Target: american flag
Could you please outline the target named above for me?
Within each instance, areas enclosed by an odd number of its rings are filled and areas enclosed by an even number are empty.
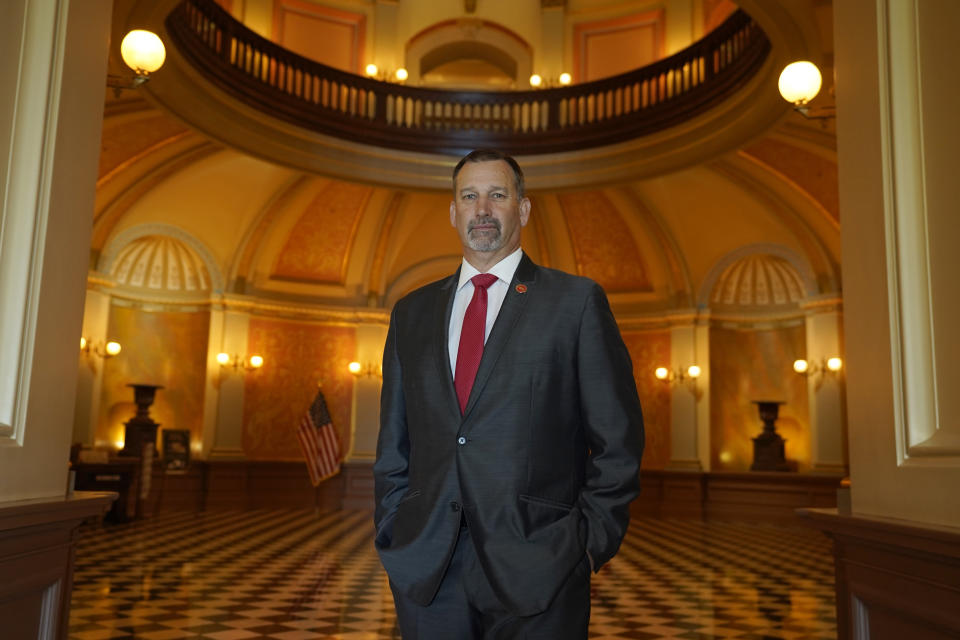
[[[308,469],[313,486],[317,486],[320,482],[338,473],[340,469],[340,451],[338,439],[332,424],[325,400],[322,391],[318,390],[317,394],[310,408],[302,417],[297,431],[298,439],[305,456]]]

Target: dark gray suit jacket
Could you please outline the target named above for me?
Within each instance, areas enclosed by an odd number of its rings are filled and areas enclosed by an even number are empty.
[[[461,417],[449,364],[448,326],[459,273],[410,293],[395,305],[384,351],[380,431],[374,468],[376,501],[376,548],[394,586],[417,603],[427,605],[434,597],[455,546],[463,510],[484,571],[500,600],[517,615],[532,615],[543,611],[587,550],[598,568],[615,554],[628,527],[628,504],[639,492],[638,472],[643,445],[643,422],[630,359],[601,287],[588,279],[537,266],[524,254],[488,339],[468,404]]]

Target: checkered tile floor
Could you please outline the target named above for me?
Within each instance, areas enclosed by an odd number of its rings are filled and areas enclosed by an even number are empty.
[[[71,640],[145,639],[150,640],[336,639],[381,640],[396,638],[392,598],[373,548],[371,516],[368,512],[346,511],[327,513],[286,510],[170,514],[124,525],[90,526],[82,531],[77,553],[69,636]],[[634,521],[619,555],[594,578],[590,640],[681,638],[685,640],[717,639],[832,639],[836,637],[833,598],[833,568],[827,539],[816,532],[770,525],[643,519]]]

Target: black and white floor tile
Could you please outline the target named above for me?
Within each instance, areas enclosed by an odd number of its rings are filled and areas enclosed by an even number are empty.
[[[122,525],[84,527],[77,551],[69,635],[71,640],[143,639],[156,640],[336,639],[341,640],[383,640],[396,638],[392,597],[373,548],[371,514],[359,511],[317,512],[286,510],[170,514]],[[635,519],[618,556],[594,577],[590,640],[645,639],[829,640],[836,637],[832,562],[828,540],[816,531],[774,525],[649,519]]]

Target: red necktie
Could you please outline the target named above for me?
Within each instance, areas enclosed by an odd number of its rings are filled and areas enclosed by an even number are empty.
[[[487,312],[487,288],[497,280],[497,276],[490,274],[478,274],[471,279],[474,286],[474,294],[465,312],[461,332],[454,381],[461,412],[465,410],[482,356],[484,346],[485,324]]]

